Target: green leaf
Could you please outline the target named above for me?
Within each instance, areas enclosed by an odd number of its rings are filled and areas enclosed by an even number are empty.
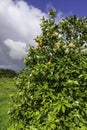
[[[53,122],[51,125],[50,123],[50,129],[54,129],[53,130],[57,127],[56,126]]]
[[[72,104],[68,103],[69,102],[64,102],[64,105],[69,108],[72,108]]]
[[[17,81],[17,86],[18,90],[17,94],[12,97],[12,102],[10,115],[12,123],[14,123],[14,129],[21,129],[21,127],[32,126],[27,128],[31,130],[35,129],[40,130],[65,130],[70,129],[74,130],[81,129],[87,127],[87,90],[87,53],[81,51],[87,48],[84,43],[87,43],[87,18],[79,18],[75,16],[68,17],[62,20],[57,24],[54,19],[56,14],[55,10],[51,10],[49,18],[45,19],[43,16],[41,27],[42,31],[41,35],[37,36],[36,39],[38,46],[30,46],[27,52],[27,57],[25,60],[25,67],[20,73],[16,79]],[[22,119],[22,125],[15,126],[16,122],[20,122]]]
[[[57,107],[58,112],[60,112],[61,108],[61,104],[58,104]]]
[[[62,112],[65,113],[65,107],[66,106],[62,105]]]

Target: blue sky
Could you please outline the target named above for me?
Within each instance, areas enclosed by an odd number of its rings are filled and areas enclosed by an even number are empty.
[[[66,15],[76,15],[80,17],[85,16],[87,16],[87,0],[25,0],[26,2],[36,7],[37,8],[38,8],[43,11],[46,12],[51,8],[49,6],[49,9],[47,9],[48,4],[50,6],[50,5],[54,7],[54,9],[55,7],[57,11],[60,11]]]
[[[56,20],[59,22],[61,19],[71,15],[76,15],[80,17],[85,16],[87,16],[87,0],[0,0],[0,68],[9,68],[17,70],[19,70],[21,69],[23,65],[23,61],[26,56],[26,50],[28,49],[29,45],[36,45],[35,40],[34,42],[35,37],[41,33],[40,24],[41,22],[40,20],[44,14],[45,18],[49,16],[47,15],[50,10],[50,9],[55,8],[57,11],[57,16]]]

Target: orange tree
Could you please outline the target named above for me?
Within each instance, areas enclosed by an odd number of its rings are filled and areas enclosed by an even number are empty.
[[[62,20],[57,24],[55,21],[56,12],[57,11],[53,10],[49,12],[49,19],[42,18],[41,27],[42,31],[41,35],[36,37],[35,40],[38,44],[36,47],[30,46],[28,51],[27,56],[24,61],[26,66],[20,73],[17,79],[17,84],[18,90],[17,94],[13,98],[12,104],[12,108],[10,112],[12,122],[10,127],[8,130],[87,130],[87,51],[86,47],[87,39],[87,20],[85,17],[81,18],[74,16],[68,17]]]

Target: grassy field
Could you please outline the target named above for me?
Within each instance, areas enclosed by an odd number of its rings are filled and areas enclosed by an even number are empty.
[[[0,78],[0,130],[7,130],[7,128],[9,124],[9,119],[8,112],[10,99],[10,95],[16,92],[16,86],[15,88],[14,80],[10,78]]]

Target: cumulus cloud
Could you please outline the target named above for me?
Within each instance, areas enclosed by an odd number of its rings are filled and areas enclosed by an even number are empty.
[[[16,59],[20,60],[24,58],[26,55],[26,43],[18,41],[14,41],[10,39],[6,39],[4,42],[6,46],[10,49],[9,54],[12,59]]]
[[[43,15],[47,16],[45,15],[47,14],[40,12],[42,11],[38,9],[33,6],[29,5],[25,2],[21,0],[22,1],[15,0],[17,1],[7,0],[0,0],[0,63],[1,67],[8,66],[6,67],[10,66],[14,68],[14,66],[18,66],[19,68],[20,62],[23,64],[23,58],[26,56],[25,51],[28,47],[31,43],[31,45],[35,45],[35,43],[33,39],[37,36],[35,35],[37,35],[41,33],[40,26],[40,20]],[[15,65],[14,63],[15,61]]]
[[[29,5],[25,2],[22,0],[0,0],[0,67],[2,67],[2,66],[6,68],[6,66],[9,67],[9,65],[12,69],[19,68],[23,65],[23,59],[25,56],[26,55],[25,52],[29,45],[36,45],[36,44],[33,39],[38,35],[41,33],[40,24],[40,20],[43,15],[46,17],[47,17],[47,14],[42,12],[42,11],[38,9],[31,5]],[[60,15],[58,17],[62,15],[60,13]],[[48,9],[49,7],[49,6],[47,7]],[[52,6],[51,4],[49,5]]]
[[[29,6],[23,1],[17,1],[16,3],[11,0],[2,0],[4,1],[0,1],[0,26],[2,29],[2,33],[4,33],[8,38],[9,34],[12,39],[16,39],[20,40],[19,39],[23,40],[30,41],[32,42],[35,35],[36,36],[39,32],[40,34],[40,28],[39,26],[40,22],[40,18],[41,18],[43,14],[44,15],[39,9],[32,7],[34,6]]]

